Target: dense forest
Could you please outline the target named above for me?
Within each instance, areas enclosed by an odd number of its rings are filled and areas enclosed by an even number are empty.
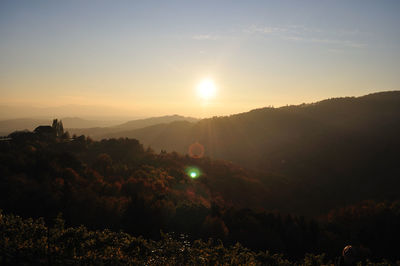
[[[395,261],[400,259],[397,246],[393,245],[400,236],[400,202],[390,197],[380,201],[365,198],[348,206],[343,205],[343,192],[332,193],[328,201],[323,196],[318,203],[333,207],[322,214],[302,216],[297,213],[308,214],[314,212],[316,198],[304,195],[304,185],[300,182],[291,182],[284,172],[263,172],[247,169],[230,162],[166,152],[155,152],[150,148],[146,148],[136,140],[124,138],[96,141],[84,136],[71,136],[63,130],[62,123],[55,120],[52,126],[41,126],[32,131],[14,132],[0,142],[0,208],[4,213],[1,217],[1,258],[4,262],[13,264],[16,254],[25,254],[28,260],[34,257],[47,259],[49,240],[55,238],[54,256],[92,261],[96,255],[100,259],[111,260],[110,254],[121,254],[120,263],[142,263],[151,260],[167,260],[170,264],[191,262],[198,264],[221,263],[254,263],[268,264],[265,260],[288,265],[290,261],[323,260],[335,261],[340,256],[344,246],[351,244],[357,252],[356,259],[378,261],[385,259]],[[282,208],[283,204],[296,206],[297,202],[303,202],[302,208],[295,214],[289,212],[289,208]],[[185,250],[184,245],[190,245],[189,253],[182,258],[174,249]],[[65,220],[65,227],[60,228],[54,221],[60,222],[60,212]],[[199,258],[198,251],[205,255],[205,261],[192,261]],[[375,187],[377,193],[381,193],[382,187]],[[34,220],[24,220],[11,214]],[[367,174],[364,181],[372,180]],[[182,234],[186,240],[179,239]]]

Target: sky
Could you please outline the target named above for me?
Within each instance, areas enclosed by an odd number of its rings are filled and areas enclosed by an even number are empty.
[[[202,117],[233,114],[267,106],[307,103],[333,97],[358,96],[380,91],[400,90],[400,1],[339,0],[297,1],[221,1],[130,1],[74,0],[62,1],[0,0],[0,105],[11,114],[28,117],[35,110],[64,110],[64,115],[138,117],[178,114],[187,116]],[[204,79],[213,81],[216,88],[215,96],[206,99],[195,92]]]

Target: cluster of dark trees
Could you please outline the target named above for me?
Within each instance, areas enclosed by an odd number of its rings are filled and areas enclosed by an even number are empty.
[[[305,198],[300,188],[298,194],[293,183],[287,189],[280,175],[261,176],[258,172],[250,171],[229,162],[212,160],[207,157],[197,159],[175,153],[156,153],[140,144],[137,140],[124,138],[94,141],[84,136],[70,138],[60,127],[57,120],[53,126],[31,132],[16,132],[9,135],[10,140],[0,141],[0,208],[6,213],[13,213],[26,217],[44,217],[49,224],[61,211],[68,226],[84,225],[91,229],[110,229],[116,231],[122,230],[133,235],[154,239],[160,239],[160,231],[188,234],[190,240],[211,238],[220,239],[229,246],[239,242],[250,249],[282,253],[291,258],[303,258],[306,253],[326,253],[330,259],[339,256],[344,246],[350,244],[365,248],[372,259],[386,258],[394,260],[399,258],[398,252],[387,239],[399,239],[400,210],[398,202],[377,203],[370,201],[342,209],[337,209],[322,217],[304,217],[278,211],[281,203],[282,194],[287,195],[287,204],[293,204],[297,199],[312,202],[313,198]],[[187,168],[199,169],[200,176],[194,179],[188,175]],[[331,198],[332,205],[341,206],[340,193],[337,198]]]

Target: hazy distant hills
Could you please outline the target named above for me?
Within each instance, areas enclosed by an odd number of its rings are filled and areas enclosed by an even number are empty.
[[[170,118],[159,124],[164,118],[156,118],[140,120],[135,120],[113,128],[116,132],[103,133],[102,138],[123,137],[137,138],[146,145],[151,145],[155,150],[164,149],[171,151],[186,152],[189,145],[194,142],[198,141],[206,147],[206,154],[213,157],[221,157],[248,163],[254,162],[254,158],[242,158],[241,153],[246,152],[251,152],[258,157],[265,157],[271,153],[278,154],[281,150],[281,146],[291,146],[294,151],[296,146],[309,141],[308,147],[312,147],[319,138],[340,138],[346,135],[358,135],[357,139],[365,135],[378,134],[386,135],[398,129],[400,120],[400,92],[396,91],[371,94],[359,98],[351,97],[330,99],[311,104],[273,108],[263,108],[244,113],[223,117],[217,117],[201,120],[195,123],[196,119],[174,119]],[[154,122],[152,126],[145,127],[146,123],[150,124]],[[134,129],[135,125],[140,125],[138,129]],[[188,122],[176,122],[180,120]]]
[[[0,120],[26,118],[54,118],[72,117],[70,118],[79,117],[96,121],[103,121],[118,120],[120,123],[130,117],[132,120],[133,116],[127,115],[130,111],[117,108],[109,107],[111,106],[95,105],[67,104],[69,105],[63,105],[50,107],[40,106],[18,105],[20,106],[6,105],[0,105]],[[109,122],[108,124],[99,124],[93,125],[89,124],[85,127],[100,126],[112,126]]]
[[[129,121],[120,125],[113,127],[123,130],[128,130],[138,128],[142,128],[158,124],[167,123],[178,121],[198,122],[198,119],[190,117],[186,117],[178,115],[175,114],[175,115],[156,117],[149,118],[145,119],[141,119]]]
[[[157,151],[162,149],[187,153],[190,143],[198,142],[204,145],[207,156],[229,160],[251,168],[268,172],[273,172],[286,177],[289,183],[287,190],[282,195],[291,194],[290,187],[296,190],[297,194],[309,199],[315,199],[315,205],[322,198],[337,197],[342,195],[343,204],[369,198],[384,199],[400,197],[397,184],[400,173],[399,153],[400,149],[400,91],[374,93],[361,97],[351,97],[330,99],[311,104],[307,104],[277,108],[264,108],[225,117],[217,117],[201,120],[196,123],[176,122],[137,129],[106,134],[102,137],[125,137],[136,138],[143,143],[152,147]],[[294,201],[291,208],[296,209],[296,205],[302,205],[302,200]],[[331,206],[320,205],[321,210]]]
[[[177,115],[168,115],[170,116],[153,117],[151,118],[132,120],[122,124],[110,127],[101,127],[85,128],[83,129],[68,127],[68,131],[72,134],[89,136],[95,139],[100,139],[112,136],[119,137],[128,137],[130,131],[142,128],[154,126],[155,125],[164,126],[169,123],[179,121],[183,121],[189,123],[193,123],[198,121],[198,119],[190,117],[186,117]]]
[[[18,130],[32,130],[39,125],[43,125],[44,124],[46,125],[51,123],[52,122],[48,119],[33,119],[25,118],[27,119],[20,118],[22,119],[17,119],[1,120],[0,123],[0,135],[7,135],[12,132]]]
[[[163,150],[173,151],[177,151],[181,153],[186,153],[188,146],[192,141],[193,138],[192,133],[195,123],[184,120],[167,123],[157,124],[151,126],[142,128],[134,130],[127,130],[115,132],[114,133],[102,134],[102,138],[117,138],[122,137],[135,138],[141,140],[145,146],[150,146],[158,151]]]
[[[31,130],[35,129],[38,125],[51,125],[53,119],[45,119],[41,118],[37,119],[33,118],[18,118],[15,119],[0,120],[0,135],[7,135],[12,132],[18,130]],[[110,126],[115,124],[115,122],[111,121],[89,120],[76,117],[65,117],[61,118],[64,128],[83,128],[99,126]]]
[[[119,136],[123,136],[125,131],[151,126],[157,124],[163,124],[175,121],[180,121],[195,122],[199,119],[189,117],[185,117],[177,115],[171,115],[169,116],[155,117],[133,120],[120,124],[116,121],[112,120],[90,120],[77,117],[69,117],[61,118],[64,128],[68,130],[72,134],[89,136],[98,139],[103,137],[107,134],[113,134],[117,132],[122,132],[117,134]],[[17,130],[33,130],[40,125],[52,125],[52,119],[17,118],[17,119],[0,120],[0,135],[7,135]]]

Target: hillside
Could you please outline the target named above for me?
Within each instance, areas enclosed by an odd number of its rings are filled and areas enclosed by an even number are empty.
[[[310,201],[315,212],[322,212],[327,208],[334,207],[329,202],[331,197],[339,197],[342,205],[353,203],[368,198],[381,200],[398,198],[400,196],[397,188],[400,169],[397,158],[400,145],[400,91],[371,94],[361,97],[351,97],[330,99],[315,103],[277,108],[264,108],[226,117],[217,117],[201,120],[195,124],[185,123],[173,123],[106,135],[106,137],[123,137],[136,138],[157,151],[163,150],[187,153],[189,145],[197,141],[205,147],[205,154],[213,158],[229,160],[243,166],[257,170],[284,176],[291,188],[282,195],[291,195],[290,190],[295,189],[302,200],[295,200],[289,211],[306,209],[310,211]]]
[[[340,209],[341,202],[340,192],[335,197],[318,199],[326,206],[335,205],[333,210],[326,209],[323,216],[305,217],[287,213],[287,205],[297,206],[296,202],[308,202],[299,212],[315,211],[314,198],[302,195],[301,187],[295,188],[292,183],[285,183],[282,176],[264,175],[225,161],[207,158],[193,158],[175,153],[157,153],[145,148],[135,139],[114,139],[97,141],[81,136],[70,139],[66,133],[49,131],[59,129],[56,125],[31,132],[14,132],[9,139],[0,141],[0,207],[7,215],[0,214],[0,261],[15,265],[15,260],[55,260],[62,264],[67,260],[82,261],[108,261],[113,259],[109,251],[120,249],[116,261],[145,261],[149,259],[181,260],[186,255],[188,260],[196,259],[199,252],[205,256],[225,255],[216,260],[211,257],[204,260],[210,262],[240,260],[240,253],[246,256],[245,261],[253,258],[261,263],[283,260],[271,253],[281,253],[290,259],[296,261],[305,257],[304,261],[312,259],[309,265],[316,265],[323,257],[305,254],[310,253],[318,254],[325,253],[329,260],[336,259],[343,247],[349,243],[366,251],[356,260],[387,258],[393,260],[400,259],[397,247],[391,244],[399,238],[400,201],[364,201]],[[44,217],[38,220],[23,220],[9,213],[33,218]],[[188,248],[185,254],[176,253],[183,245]],[[172,233],[172,237],[166,237],[159,231]],[[65,224],[58,218],[60,211],[65,219]],[[50,230],[44,225],[44,221],[53,226]],[[195,241],[199,239],[207,240],[211,237],[219,240]],[[242,248],[238,242],[253,251]],[[140,236],[150,239],[146,242]]]
[[[94,139],[101,139],[107,136],[115,135],[120,136],[124,136],[125,132],[133,130],[151,126],[161,124],[166,124],[177,121],[184,121],[192,123],[199,121],[195,118],[181,116],[177,115],[169,115],[171,116],[151,117],[151,118],[132,120],[115,126],[109,127],[96,127],[90,128],[88,127],[79,129],[77,128],[66,127],[71,134],[82,135],[89,136]]]

